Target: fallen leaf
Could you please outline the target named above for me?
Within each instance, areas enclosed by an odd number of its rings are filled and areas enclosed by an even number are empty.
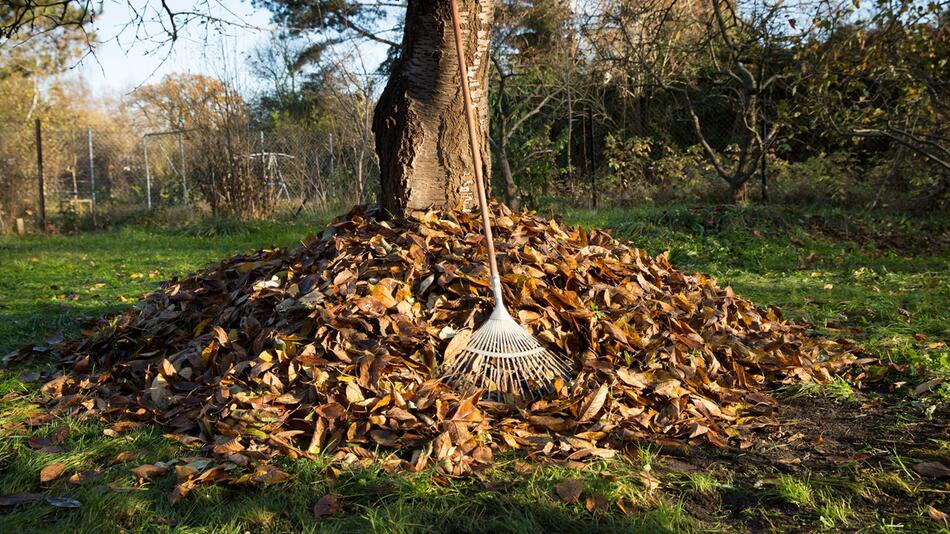
[[[650,494],[652,493],[659,488],[661,484],[660,480],[647,471],[644,470],[637,473],[638,477]]]
[[[327,419],[337,419],[341,417],[346,413],[346,409],[341,404],[334,402],[318,407],[316,412]]]
[[[252,483],[267,486],[288,481],[291,477],[289,474],[271,465],[262,465],[257,467],[253,473],[249,476],[248,481]]]
[[[597,390],[593,391],[584,399],[578,420],[578,422],[586,422],[594,419],[605,403],[609,390],[607,384],[602,384]]]
[[[765,392],[779,385],[827,381],[859,369],[886,368],[877,360],[864,358],[850,340],[810,335],[807,323],[785,320],[776,309],[758,307],[708,276],[678,270],[665,255],[654,257],[602,231],[576,228],[526,212],[516,213],[494,204],[500,244],[512,261],[502,262],[501,280],[514,315],[548,348],[566,352],[576,365],[571,379],[556,378],[552,394],[510,410],[486,397],[462,396],[437,379],[438,369],[460,352],[492,306],[478,215],[465,211],[425,211],[391,219],[372,206],[361,206],[338,218],[320,235],[305,237],[296,248],[260,250],[223,259],[196,273],[166,281],[125,312],[84,325],[79,335],[51,347],[35,344],[3,358],[9,363],[55,352],[65,374],[43,374],[43,406],[24,416],[22,432],[57,421],[52,412],[75,412],[112,421],[104,433],[113,438],[151,421],[164,427],[167,437],[229,466],[229,470],[183,462],[136,468],[142,480],[162,475],[176,464],[176,500],[200,484],[217,482],[274,483],[288,475],[260,467],[282,456],[296,458],[321,453],[332,459],[331,474],[344,465],[393,471],[434,469],[436,483],[473,473],[512,449],[576,468],[581,460],[611,457],[635,442],[648,440],[685,449],[700,441],[720,447],[754,448],[764,421],[780,407]],[[54,445],[52,435],[30,445],[48,453]],[[515,471],[533,472],[535,465],[515,463]],[[131,452],[113,463],[133,461]]]
[[[97,479],[101,477],[101,472],[94,470],[86,470],[72,474],[69,478],[68,482],[73,485],[80,485],[87,482]]]
[[[313,514],[315,518],[319,518],[336,515],[340,508],[339,498],[331,495],[325,495],[316,502],[313,507]]]
[[[0,496],[0,507],[11,507],[18,506],[43,499],[44,495],[37,493],[16,493],[14,494],[9,494]]]
[[[595,494],[586,498],[585,504],[585,508],[591,513],[598,511],[602,511],[609,508],[609,503],[606,498],[598,494]]]
[[[583,484],[580,480],[574,479],[568,479],[556,485],[556,491],[562,503],[568,504],[577,502],[581,495],[583,490]]]
[[[66,497],[45,497],[46,502],[50,505],[54,507],[61,508],[73,509],[81,507],[81,502],[75,499]]]
[[[186,480],[199,472],[198,468],[188,465],[176,465],[175,470],[176,480],[180,482]]]
[[[467,346],[474,332],[468,329],[467,329],[456,332],[448,344],[443,355],[443,361],[447,364],[453,361]]]
[[[39,478],[41,483],[47,483],[52,481],[59,477],[63,472],[66,466],[62,463],[53,463],[44,467],[40,472]]]
[[[131,472],[136,475],[140,479],[151,479],[163,475],[169,471],[169,467],[161,465],[145,464],[131,469]]]
[[[934,387],[940,384],[945,379],[942,377],[938,377],[922,383],[914,388],[914,393],[918,395],[924,393],[931,391]]]
[[[928,507],[928,516],[933,520],[940,524],[946,528],[950,528],[950,515],[939,510],[932,505]]]
[[[352,404],[362,402],[365,398],[358,384],[351,382],[346,385],[345,392],[346,397],[348,402]]]
[[[398,436],[394,433],[390,431],[378,429],[373,429],[370,433],[371,438],[377,443],[384,446],[391,446],[395,444],[397,440]]]
[[[136,457],[136,453],[129,451],[123,451],[116,454],[116,456],[112,459],[111,464],[115,464],[128,462],[134,460]]]
[[[32,437],[28,439],[27,444],[32,448],[37,449],[41,449],[52,445],[49,439],[45,437]]]
[[[950,477],[950,468],[941,462],[939,461],[933,461],[931,462],[922,462],[914,466],[914,470],[921,475],[933,478],[946,478]]]
[[[53,444],[60,444],[68,437],[69,433],[69,429],[66,425],[62,425],[52,432],[49,436],[49,441]]]

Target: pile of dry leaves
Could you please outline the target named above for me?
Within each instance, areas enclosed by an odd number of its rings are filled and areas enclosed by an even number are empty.
[[[612,456],[630,442],[659,435],[720,446],[749,446],[750,430],[774,423],[775,401],[762,390],[782,382],[823,381],[855,359],[847,342],[812,339],[773,309],[761,309],[703,275],[677,272],[662,255],[654,258],[601,232],[568,227],[554,220],[497,209],[495,220],[506,297],[515,317],[542,341],[574,357],[580,374],[572,384],[560,384],[555,396],[529,405],[509,407],[459,395],[435,379],[439,363],[460,351],[467,330],[483,319],[491,306],[478,217],[467,213],[420,212],[403,222],[377,220],[374,208],[358,208],[334,222],[321,237],[309,237],[295,251],[271,250],[230,258],[190,278],[169,281],[129,311],[85,330],[83,338],[57,347],[68,372],[42,387],[56,409],[127,421],[158,421],[187,443],[199,443],[224,462],[259,465],[279,452],[294,457],[324,452],[343,462],[381,462],[388,468],[422,469],[434,465],[450,474],[461,474],[491,462],[494,454],[513,448],[562,460]]]

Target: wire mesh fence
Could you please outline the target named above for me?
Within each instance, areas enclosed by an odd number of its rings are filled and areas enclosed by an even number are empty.
[[[372,142],[361,137],[294,129],[271,131],[248,129],[229,131],[221,129],[134,132],[110,126],[81,128],[40,124],[38,137],[25,131],[0,147],[0,232],[15,228],[16,218],[34,219],[38,224],[50,223],[50,229],[78,229],[102,224],[117,214],[154,211],[184,205],[215,213],[245,216],[268,216],[281,209],[298,213],[366,202],[375,196],[378,168]]]

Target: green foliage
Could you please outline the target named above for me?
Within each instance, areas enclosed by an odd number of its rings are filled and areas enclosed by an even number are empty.
[[[789,475],[781,475],[774,483],[772,490],[777,498],[778,498],[798,507],[813,506],[815,502],[812,488],[808,482]]]
[[[771,161],[771,180],[772,192],[775,197],[790,202],[836,205],[846,201],[856,202],[867,201],[870,188],[867,183],[861,183],[860,168],[852,153],[845,151],[837,151],[830,154],[820,153],[801,162],[791,163],[776,159]]]
[[[946,80],[950,78],[950,42],[947,38],[950,24],[946,5],[938,2],[888,2],[881,0],[859,14],[846,12],[822,17],[826,32],[821,39],[795,49],[795,59],[805,65],[808,72],[803,88],[803,118],[824,129],[826,135],[853,146],[864,155],[873,155],[888,147],[893,155],[909,149],[916,157],[933,163],[943,159],[942,169],[944,176],[950,169],[950,162],[946,162],[948,121]],[[938,191],[946,195],[946,175]]]
[[[718,179],[705,163],[699,147],[694,145],[682,150],[673,145],[668,145],[655,138],[647,137],[633,137],[623,140],[609,133],[606,139],[606,155],[611,174],[601,179],[597,186],[603,191],[616,191],[614,198],[626,202],[634,201],[663,202],[688,199],[696,200],[714,198],[723,188]]]

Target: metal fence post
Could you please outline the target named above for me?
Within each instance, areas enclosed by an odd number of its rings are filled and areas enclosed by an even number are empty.
[[[93,134],[91,128],[87,129],[89,167],[91,190],[91,206],[93,226],[94,228],[97,224],[97,220],[96,189],[93,145]]]
[[[46,227],[45,189],[45,181],[43,165],[42,138],[41,123],[41,118],[35,119],[35,135],[37,162],[39,211],[39,220],[41,229],[45,231]]]
[[[185,206],[189,204],[189,203],[186,174],[185,169],[185,163],[183,145],[183,134],[180,130],[178,133],[178,140],[180,161],[182,185]]]
[[[760,166],[761,192],[761,201],[764,203],[769,201],[768,181],[767,170],[767,147],[765,143],[767,132],[764,114],[761,121],[762,150]]]
[[[263,130],[259,130],[259,139],[261,180],[263,185],[263,189],[265,209],[269,209],[270,201],[271,200],[272,186],[268,181],[266,164],[265,159],[264,136]]]
[[[597,191],[596,174],[590,161],[585,161],[588,167],[590,173],[591,193],[591,200],[592,208],[596,209],[598,205]],[[590,150],[591,158],[593,157],[594,147],[593,143],[594,135],[594,126],[592,106],[588,105],[587,113],[590,130]],[[586,145],[587,143],[587,139],[581,141]]]
[[[329,137],[329,144],[330,166],[330,172],[331,178],[335,170],[334,151],[333,134],[334,133],[330,132]]]
[[[143,137],[143,141],[144,161],[146,180],[146,190],[147,208],[150,212],[152,208],[151,183],[151,178],[150,174],[148,153],[147,142],[147,137]]]

